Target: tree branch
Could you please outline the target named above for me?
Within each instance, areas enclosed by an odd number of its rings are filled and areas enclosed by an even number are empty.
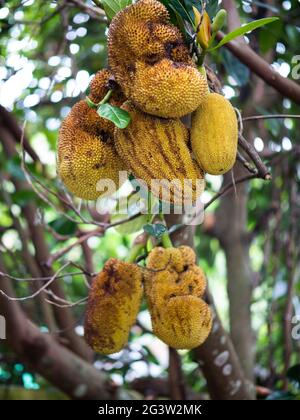
[[[270,172],[261,159],[255,148],[244,138],[242,134],[240,134],[239,137],[238,143],[249,156],[251,158],[255,165],[257,169],[257,177],[261,178],[265,180],[271,180],[272,178]]]
[[[231,41],[224,45],[227,49],[253,72],[285,97],[289,98],[296,103],[300,105],[300,86],[292,80],[283,77],[262,58],[251,49],[246,43],[242,37],[237,40]],[[237,11],[235,2],[232,0],[223,0],[223,5],[228,13],[229,30],[232,30],[238,26],[240,26],[240,19]],[[221,41],[225,35],[221,32],[219,32],[216,38]]]

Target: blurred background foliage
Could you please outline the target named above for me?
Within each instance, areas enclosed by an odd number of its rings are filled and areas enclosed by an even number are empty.
[[[84,97],[90,80],[96,71],[107,65],[106,25],[99,16],[91,17],[84,9],[71,2],[68,7],[59,9],[64,2],[36,0],[0,0],[0,104],[12,113],[21,125],[26,121],[26,134],[41,162],[34,161],[27,154],[26,159],[30,171],[47,186],[59,192],[63,188],[56,175],[55,154],[58,128],[73,104]],[[287,249],[291,237],[290,224],[296,217],[296,222],[292,227],[295,240],[292,246],[296,248],[293,257],[294,290],[292,298],[293,310],[300,324],[299,219],[299,201],[291,207],[291,189],[296,188],[296,195],[299,200],[300,163],[299,124],[296,119],[285,118],[248,122],[254,145],[272,168],[274,182],[266,183],[261,180],[253,180],[249,185],[247,232],[251,238],[250,254],[253,277],[252,323],[255,334],[257,355],[255,369],[256,382],[272,391],[270,398],[299,398],[300,375],[299,370],[300,338],[292,340],[291,365],[288,388],[282,391],[284,366],[283,357],[284,351],[283,320],[289,277]],[[16,190],[11,178],[24,181],[19,156],[7,160],[0,141],[0,171],[1,175],[0,206],[0,253],[12,275],[18,277],[31,277],[24,264],[20,237],[14,226],[13,216],[24,225],[21,210],[25,204],[34,202],[40,211],[40,220],[36,223],[44,223],[47,242],[52,254],[74,242],[78,225],[64,217],[43,201],[30,189]],[[285,77],[291,77],[293,56],[299,54],[300,36],[300,0],[284,1],[236,1],[242,22],[272,14],[281,17],[279,21],[257,31],[247,37],[253,48]],[[133,328],[130,345],[120,354],[107,357],[98,355],[94,363],[96,367],[107,372],[116,383],[131,389],[137,378],[148,376],[163,380],[167,378],[168,348],[148,331],[150,327],[149,317],[144,305],[139,316],[139,324]],[[228,327],[228,297],[226,291],[226,268],[224,252],[218,240],[204,233],[199,226],[195,240],[200,263],[207,275],[212,293],[224,325]],[[258,80],[228,50],[220,49],[209,56],[209,64],[223,83],[223,93],[241,110],[249,108],[248,97]],[[0,398],[22,398],[21,389],[45,392],[46,399],[57,393],[43,378],[28,370],[6,346],[4,341],[0,341]],[[135,235],[123,234],[112,228],[107,231],[104,237],[92,237],[86,242],[92,253],[92,265],[97,273],[109,257],[125,258]],[[299,113],[299,107],[266,88],[264,101],[251,105],[252,114]],[[198,365],[193,359],[193,353],[181,352],[184,374],[191,393],[206,393],[205,380],[198,373]],[[67,299],[74,302],[87,296],[86,282],[82,275],[72,277],[67,273],[76,272],[77,268],[68,268],[62,282]],[[24,301],[25,310],[43,331],[47,329],[36,301]],[[75,247],[61,260],[54,263],[54,269],[58,269],[66,259],[85,266],[85,257],[82,247]],[[222,178],[208,176],[207,188],[203,198],[207,201],[221,188]],[[83,335],[82,321],[84,306],[79,305],[72,308],[77,321],[76,332]],[[30,294],[29,282],[15,282],[17,296]],[[217,200],[209,210],[212,215],[219,205]],[[9,194],[11,202],[4,201],[3,194]],[[78,226],[85,231],[91,228],[85,224]],[[91,1],[81,2],[93,7]],[[33,252],[31,242],[28,249]],[[61,235],[65,240],[57,240]],[[17,385],[17,395],[13,395]]]

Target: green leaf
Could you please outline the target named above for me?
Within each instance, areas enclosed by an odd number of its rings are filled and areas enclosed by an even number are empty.
[[[190,22],[192,26],[194,23],[192,17],[192,13],[189,13],[186,7],[185,2],[178,0],[161,0],[161,1],[171,13],[171,15],[175,16],[176,20],[175,19],[175,23],[177,19],[177,14],[173,13],[175,11],[181,16],[183,20]],[[174,23],[174,18],[173,21]]]
[[[215,16],[217,13],[219,7],[219,3],[218,0],[209,0],[207,3],[206,10],[209,15],[211,19],[212,20]]]
[[[213,51],[219,48],[234,39],[258,28],[267,24],[274,22],[280,18],[276,17],[272,17],[270,18],[265,18],[254,21],[239,28],[231,32],[225,36],[224,37],[216,46],[210,49],[209,50],[209,51]]]
[[[126,128],[131,120],[130,114],[126,111],[118,107],[106,103],[101,105],[100,105],[97,111],[98,114],[102,117],[109,120],[114,123],[117,127],[122,129]]]
[[[148,215],[140,215],[132,220],[114,227],[115,230],[119,233],[123,235],[125,235],[135,233],[143,229],[143,227],[148,220]],[[111,217],[111,223],[115,223],[128,218],[128,216],[123,214],[116,214]]]
[[[154,223],[156,224],[148,224],[144,225],[144,231],[150,235],[153,236],[158,239],[159,238],[167,231],[167,227],[165,225],[158,223]]]
[[[269,25],[264,30],[260,31],[258,39],[259,39],[259,43],[260,49],[263,54],[265,54],[270,50],[275,47],[278,40],[283,34],[284,29],[282,21],[279,20],[274,22]]]
[[[21,207],[23,207],[27,205],[30,202],[36,201],[38,198],[38,197],[34,191],[30,190],[21,190],[13,193],[11,197],[12,197],[12,199],[13,203],[17,204]]]
[[[184,36],[186,37],[186,34],[184,20],[183,18],[174,7],[170,4],[170,8],[172,8],[174,12],[174,14],[176,18],[176,25]]]
[[[63,218],[59,218],[50,222],[49,225],[50,226],[58,233],[62,235],[69,235],[74,234],[77,228],[77,224],[69,220],[67,220]]]
[[[15,156],[15,157],[7,161],[5,165],[5,170],[14,178],[18,180],[24,180],[26,179],[23,171],[21,167],[21,162],[19,156]]]
[[[113,20],[111,19],[120,11],[132,3],[132,0],[102,0],[102,3],[106,14],[109,20]]]
[[[250,74],[249,68],[242,63],[229,51],[225,49],[221,50],[221,55],[223,59],[222,61],[224,65],[227,74],[233,77],[239,86],[243,86],[247,84],[249,80]]]

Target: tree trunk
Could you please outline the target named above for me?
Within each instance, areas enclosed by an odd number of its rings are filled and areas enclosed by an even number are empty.
[[[246,231],[247,221],[247,184],[238,184],[236,189],[222,197],[220,206],[216,214],[216,233],[221,245],[224,250],[226,256],[227,274],[227,286],[229,302],[230,332],[233,343],[242,365],[247,379],[253,382],[254,360],[255,355],[254,348],[254,337],[251,326],[251,312],[250,308],[252,293],[252,284],[251,286],[252,272],[250,267],[249,252],[249,244]],[[234,177],[239,177],[245,171],[238,169],[234,171]],[[231,180],[231,174],[227,174],[224,178],[224,185]]]

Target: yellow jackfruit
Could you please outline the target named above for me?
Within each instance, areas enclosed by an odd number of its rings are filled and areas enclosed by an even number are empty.
[[[168,12],[164,5],[160,1],[152,0],[139,0],[139,1],[125,8],[127,16],[133,17],[138,21],[149,20],[155,22],[168,22],[169,18]]]
[[[205,77],[197,70],[192,60],[179,30],[169,22],[168,13],[164,6],[156,0],[140,0],[140,1],[120,11],[113,19],[109,29],[108,45],[109,65],[117,81],[128,98],[143,111],[156,116],[166,117],[180,117],[194,111],[207,95],[207,85]]]
[[[223,174],[229,171],[233,166],[236,159],[238,139],[238,126],[235,112],[229,101],[219,94],[215,93],[211,93],[206,98],[192,116],[191,139],[192,149],[197,161],[204,171],[210,174],[217,175]]]
[[[147,268],[144,275],[145,283],[145,291],[152,321],[153,332],[163,341],[170,346],[179,349],[190,349],[198,346],[205,341],[210,332],[212,324],[212,316],[209,306],[200,298],[203,296],[206,286],[206,280],[203,271],[195,263],[195,254],[193,250],[185,245],[178,248],[168,248],[166,249],[159,247],[154,248],[149,255],[147,261]]]
[[[150,65],[141,61],[136,63],[136,68],[134,84],[131,93],[131,100],[142,110],[150,114],[162,117],[171,117],[175,118],[193,112],[195,109],[208,94],[207,87],[207,83],[205,77],[201,75],[196,68],[180,63],[175,63],[168,59],[164,59],[153,65]]]
[[[120,351],[126,345],[131,327],[136,319],[140,305],[143,291],[142,286],[142,274],[141,270],[137,265],[123,262],[111,257],[106,263],[103,269],[97,276],[92,285],[89,296],[85,320],[85,339],[95,352],[106,354],[112,354]]]
[[[105,96],[109,89],[113,89],[113,93],[111,97],[109,102],[113,105],[118,106],[122,105],[126,99],[119,87],[114,80],[112,73],[108,69],[104,69],[97,72],[91,81],[89,87],[89,99],[96,104],[100,102]],[[110,124],[110,127],[113,131],[114,124],[104,119],[102,119]]]
[[[117,189],[119,185],[119,171],[125,170],[124,164],[116,152],[113,141],[114,125],[112,122],[100,117],[95,109],[90,108],[86,102],[82,100],[75,104],[70,112],[63,122],[59,132],[57,160],[57,165],[58,173],[64,183],[71,193],[80,198],[90,200],[95,200],[105,191],[97,191],[97,183],[102,179],[111,179],[115,184]],[[94,102],[99,102],[108,90],[107,84],[110,74],[107,70],[97,73],[90,86],[90,99]],[[112,96],[111,103],[120,104],[124,99],[121,93],[117,91]]]
[[[203,173],[196,163],[192,158],[188,145],[189,135],[188,129],[184,125],[179,119],[167,119],[151,116],[140,111],[129,102],[127,102],[121,107],[128,111],[131,117],[131,121],[127,128],[121,130],[117,128],[115,130],[115,143],[117,151],[133,174],[136,178],[141,179],[146,183],[152,194],[165,202],[170,202],[176,205],[183,205],[184,202],[194,202],[203,192],[205,183]]]

